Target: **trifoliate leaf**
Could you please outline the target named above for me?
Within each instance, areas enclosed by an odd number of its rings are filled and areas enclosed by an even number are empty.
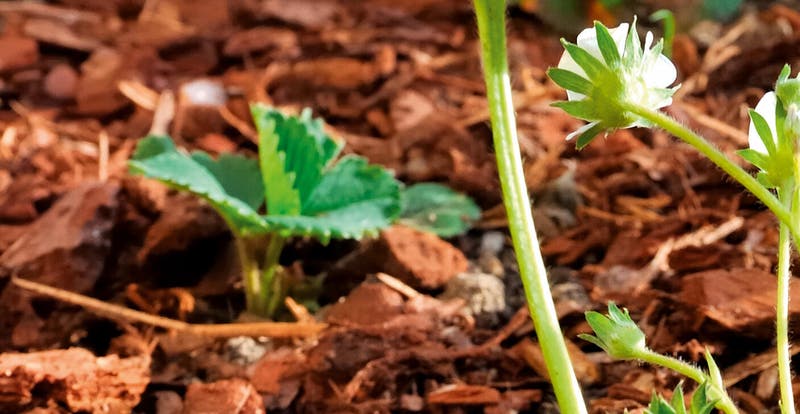
[[[191,158],[207,169],[221,185],[227,194],[242,201],[253,209],[257,211],[264,202],[264,194],[262,188],[262,179],[257,160],[240,155],[227,153],[221,155],[215,160],[206,153],[201,151],[191,153]]]
[[[300,214],[304,203],[320,181],[324,168],[338,153],[341,145],[325,134],[320,124],[312,120],[308,113],[300,117],[287,116],[276,110],[262,105],[252,105],[251,110],[259,135],[259,154],[268,214],[273,215],[291,215]]]
[[[447,187],[436,183],[421,183],[406,188],[401,192],[402,210],[400,217],[400,222],[405,225],[436,234],[442,237],[451,237],[467,232],[472,222],[480,218],[480,210],[471,198],[462,194],[458,193]]]
[[[226,220],[235,232],[254,232],[263,231],[263,225],[260,216],[247,203],[234,197],[226,192],[224,188],[211,172],[202,165],[188,156],[178,152],[174,146],[166,145],[163,137],[149,137],[140,141],[139,146],[143,151],[136,150],[136,154],[143,157],[129,160],[129,168],[132,173],[156,179],[174,188],[191,192],[207,200]],[[162,152],[158,153],[156,148],[160,148]]]

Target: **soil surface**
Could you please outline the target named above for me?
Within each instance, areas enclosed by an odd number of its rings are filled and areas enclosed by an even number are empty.
[[[524,300],[501,202],[472,11],[468,0],[64,0],[46,3],[10,1],[0,3],[0,401],[1,412],[273,413],[550,413],[558,411]],[[530,1],[510,13],[509,50],[522,154],[556,306],[591,413],[640,412],[655,391],[668,396],[681,377],[660,368],[613,360],[576,336],[590,331],[582,312],[604,309],[609,300],[625,306],[646,333],[650,348],[701,364],[704,350],[711,350],[742,413],[777,412],[777,374],[773,338],[777,222],[764,207],[692,149],[659,130],[618,130],[579,152],[564,137],[582,124],[548,104],[566,97],[544,74],[561,56],[560,36],[573,37]],[[472,196],[485,211],[470,233],[447,240],[397,225],[376,239],[320,245],[310,240],[292,240],[280,260],[297,280],[295,293],[280,316],[282,331],[261,331],[260,324],[216,325],[247,321],[235,250],[224,222],[198,199],[128,175],[126,163],[138,139],[152,131],[169,133],[183,148],[256,155],[255,139],[247,103],[260,101],[292,112],[308,107],[325,119],[330,132],[346,141],[345,150],[389,167],[406,183],[437,180]],[[795,2],[747,2],[742,13],[727,23],[699,21],[696,1],[650,1],[611,13],[594,5],[570,18],[586,26],[600,16],[612,25],[668,4],[682,8],[673,54],[682,86],[667,112],[706,136],[729,155],[747,146],[748,107],[753,107],[786,62],[800,69],[800,13]],[[95,307],[78,306],[26,288],[25,280],[103,301]],[[172,319],[175,329],[164,329],[102,309],[102,302]],[[800,282],[792,289],[792,324],[800,323]]]

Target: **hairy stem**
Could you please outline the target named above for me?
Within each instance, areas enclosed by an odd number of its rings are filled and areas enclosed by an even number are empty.
[[[504,201],[513,242],[527,301],[554,390],[562,413],[582,414],[587,412],[580,387],[575,376],[555,310],[532,218],[530,202],[524,177],[518,143],[507,60],[505,25],[505,0],[474,0],[482,52],[483,64],[494,144]]]
[[[792,382],[790,344],[789,340],[788,327],[790,292],[789,287],[791,276],[790,270],[791,254],[791,244],[789,226],[782,222],[779,225],[778,260],[777,267],[776,340],[779,380],[781,412],[785,414],[795,414],[795,409]],[[780,199],[787,208],[792,208],[792,199],[795,195],[794,184],[790,182],[780,187],[778,193]]]
[[[724,389],[718,389],[719,387],[714,385],[709,375],[699,368],[678,359],[657,353],[648,349],[635,356],[640,360],[647,363],[663,367],[679,373],[691,379],[699,384],[707,383],[717,389],[715,390],[721,399],[716,404],[716,408],[727,414],[738,414],[739,411]]]
[[[791,226],[792,218],[790,211],[765,187],[746,171],[736,164],[705,139],[684,126],[664,113],[634,104],[629,104],[624,108],[661,128],[692,146],[705,156],[748,190],[770,209],[782,223]],[[799,230],[790,227],[793,236],[797,239]]]

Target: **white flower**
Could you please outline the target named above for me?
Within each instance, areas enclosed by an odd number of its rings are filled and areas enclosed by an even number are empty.
[[[768,156],[768,152],[763,139],[770,139],[777,145],[776,139],[777,135],[776,113],[777,97],[773,91],[765,93],[755,108],[755,112],[763,117],[769,127],[771,137],[761,137],[758,133],[754,122],[751,118],[749,126],[748,140],[750,149],[751,149]]]
[[[576,45],[563,41],[566,50],[562,56],[557,67],[548,72],[552,80],[567,90],[568,101],[554,104],[577,118],[589,121],[587,125],[568,135],[567,140],[580,135],[578,146],[583,147],[598,133],[615,129],[650,125],[628,109],[632,105],[654,110],[670,105],[675,88],[668,88],[676,81],[677,71],[672,62],[661,53],[663,43],[653,44],[653,33],[647,32],[643,48],[634,27],[626,23],[610,29],[597,22],[594,28],[585,29],[578,35]]]

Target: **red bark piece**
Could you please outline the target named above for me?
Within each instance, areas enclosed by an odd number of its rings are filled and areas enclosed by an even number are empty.
[[[118,208],[118,198],[119,186],[115,184],[94,182],[85,184],[69,192],[56,202],[49,210],[30,226],[27,232],[0,256],[0,277],[13,273],[20,277],[26,278],[60,288],[83,293],[91,289],[103,270],[104,263],[111,246],[110,236]]]
[[[262,394],[267,408],[285,410],[299,393],[302,377],[310,370],[305,355],[288,348],[282,348],[268,354],[256,363],[251,378],[252,385]]]
[[[463,384],[442,387],[442,388],[432,392],[427,395],[427,401],[431,404],[456,405],[493,405],[498,404],[501,400],[500,392],[493,388],[477,385],[470,385]]]
[[[451,244],[432,234],[401,226],[394,226],[382,232],[380,244],[384,249],[382,253],[386,257],[382,257],[377,261],[382,264],[385,272],[416,288],[424,288],[433,289],[441,287],[457,274],[467,270],[468,262],[463,253]]]
[[[8,36],[0,38],[0,71],[10,71],[25,68],[37,62],[39,58],[38,46],[37,42],[32,39],[25,37]]]
[[[679,298],[685,303],[698,307],[704,316],[718,323],[724,328],[745,334],[753,335],[771,327],[774,322],[775,310],[776,281],[775,276],[767,272],[751,269],[734,269],[730,270],[713,270],[692,274],[683,278],[683,287]],[[800,312],[800,303],[794,299],[790,304],[790,316],[797,316]],[[796,282],[791,285],[791,297],[796,298],[800,297],[800,287]],[[763,329],[753,329],[759,327]]]
[[[351,292],[344,301],[337,303],[330,307],[326,315],[326,320],[331,323],[363,325],[374,325],[388,322],[403,313],[404,302],[402,296],[396,291],[381,283],[363,283]]]
[[[0,412],[18,412],[24,408],[46,407],[50,401],[54,401],[64,405],[73,412],[130,412],[137,404],[149,381],[150,356],[142,356],[120,358],[115,355],[97,358],[84,348],[72,348],[65,350],[56,350],[28,353],[8,353],[0,354]]]
[[[206,384],[195,383],[188,386],[185,398],[183,413],[188,414],[208,414],[227,413],[250,414],[261,414],[265,413],[263,401],[253,385],[242,379],[228,379]]]

